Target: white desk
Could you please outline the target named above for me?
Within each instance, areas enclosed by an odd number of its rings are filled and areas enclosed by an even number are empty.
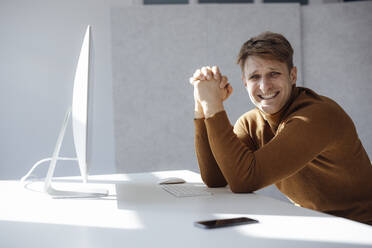
[[[27,190],[17,181],[0,181],[1,202],[0,207],[0,248],[27,247],[81,247],[189,247],[286,247],[372,247],[372,227],[345,219],[331,216],[301,208],[276,200],[255,194],[233,194],[226,188],[211,189],[212,196],[177,198],[164,191],[155,183],[161,178],[172,176],[182,177],[189,183],[202,183],[199,175],[189,171],[169,171],[164,172],[133,174],[124,174],[93,176],[89,184],[102,188],[109,189],[111,196],[103,199],[52,199],[41,193]],[[261,223],[213,230],[204,230],[193,226],[193,221],[212,219],[218,217],[236,217],[245,216],[257,219]],[[69,187],[78,185],[75,178],[69,178],[53,184],[57,186]],[[33,183],[27,187],[34,189],[41,188],[41,183]]]

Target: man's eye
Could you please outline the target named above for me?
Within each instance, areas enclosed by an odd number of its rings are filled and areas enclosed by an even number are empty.
[[[279,75],[281,74],[278,72],[271,72],[271,76],[274,77],[278,76]]]
[[[249,78],[252,80],[256,80],[260,78],[260,76],[258,75],[253,75]]]

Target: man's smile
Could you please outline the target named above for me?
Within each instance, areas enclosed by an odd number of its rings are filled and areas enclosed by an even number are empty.
[[[276,91],[278,92],[274,92],[269,94],[258,94],[258,97],[263,100],[269,100],[275,98],[280,92],[281,91]]]

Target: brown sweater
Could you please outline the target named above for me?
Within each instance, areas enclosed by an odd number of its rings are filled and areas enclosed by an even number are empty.
[[[281,111],[273,115],[266,114],[257,109],[253,109],[239,118],[234,127],[230,123],[224,110],[207,119],[195,119],[195,140],[196,152],[203,181],[210,187],[219,187],[229,185],[231,190],[236,193],[251,192],[273,184],[292,201],[300,206],[367,223],[372,225],[372,168],[369,158],[358,137],[354,124],[350,118],[337,103],[306,88],[296,87],[292,92],[290,100]]]

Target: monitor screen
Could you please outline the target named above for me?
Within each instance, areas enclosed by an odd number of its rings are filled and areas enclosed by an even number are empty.
[[[90,48],[90,26],[88,26],[86,31],[80,53],[75,75],[73,92],[72,107],[72,121],[73,135],[76,153],[78,161],[81,174],[85,183],[87,180],[88,169],[87,160],[87,140],[88,102],[89,76]]]

